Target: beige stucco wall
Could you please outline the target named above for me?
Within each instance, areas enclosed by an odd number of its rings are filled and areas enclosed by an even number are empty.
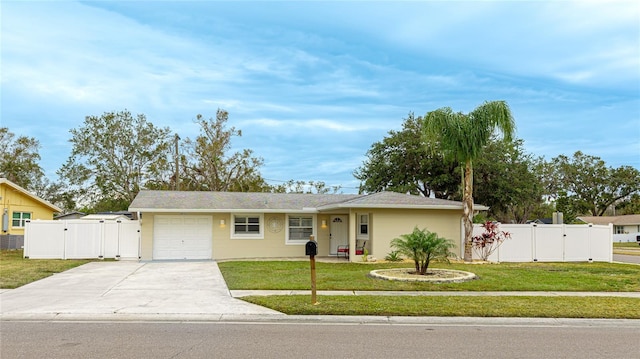
[[[286,244],[286,213],[273,213],[265,214],[263,218],[264,232],[264,238],[258,239],[232,239],[230,226],[231,220],[231,213],[200,213],[196,215],[212,215],[212,259],[219,259],[254,258],[305,257],[304,243],[300,244]],[[141,260],[153,260],[153,239],[154,219],[155,215],[182,215],[179,213],[142,213],[141,226]],[[318,243],[318,256],[328,256],[330,242],[329,215],[318,214],[316,220],[316,239]],[[280,231],[270,231],[266,225],[271,218],[279,219],[283,225]],[[326,228],[321,227],[323,219],[327,223]],[[219,224],[221,220],[225,221],[224,225]]]
[[[460,256],[461,224],[462,211],[446,210],[402,210],[380,209],[358,209],[355,213],[370,213],[370,236],[367,246],[370,255],[379,259],[382,259],[393,250],[390,245],[390,242],[401,235],[411,233],[416,225],[420,229],[426,229],[432,232],[436,232],[440,237],[444,237],[452,240],[457,247],[451,251]],[[356,256],[351,259],[356,261],[361,260],[360,256]],[[355,220],[355,214],[352,219]]]
[[[366,246],[370,255],[382,259],[393,250],[390,245],[391,240],[401,235],[412,232],[414,227],[425,228],[432,232],[436,232],[439,236],[452,239],[456,246],[455,253],[460,255],[461,224],[462,211],[444,210],[402,210],[380,209],[360,209],[349,211],[349,238],[352,250],[350,260],[359,262],[363,257],[354,255],[357,220],[357,214],[369,214],[369,239]],[[291,257],[305,257],[304,244],[286,244],[286,213],[274,213],[264,214],[263,220],[264,232],[264,238],[258,239],[232,239],[230,226],[231,220],[231,213],[198,213],[197,215],[212,215],[212,259],[268,258]],[[154,213],[143,213],[141,221],[141,260],[153,260],[153,243]],[[329,256],[330,236],[330,214],[316,214],[316,239],[318,243],[318,256]],[[272,231],[267,227],[271,218],[279,219],[283,225],[280,231]],[[162,213],[158,215],[180,215],[180,213]],[[327,223],[326,228],[321,227],[323,219]],[[225,221],[225,225],[220,224],[221,219]]]
[[[12,227],[12,216],[13,212],[31,212],[31,220],[52,220],[54,211],[44,206],[39,202],[21,192],[17,191],[6,184],[0,184],[0,205],[1,203],[0,215],[4,214],[5,209],[7,212],[9,224],[7,232],[2,232],[3,235],[24,235],[24,227]]]

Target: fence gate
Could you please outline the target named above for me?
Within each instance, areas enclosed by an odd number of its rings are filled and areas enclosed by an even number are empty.
[[[24,257],[36,259],[84,259],[103,258],[126,259],[139,259],[140,233],[140,224],[138,220],[130,221],[78,220],[49,221],[39,220],[35,221],[27,221],[25,228],[25,234]]]

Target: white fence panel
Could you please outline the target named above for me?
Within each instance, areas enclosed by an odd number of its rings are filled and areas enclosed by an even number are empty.
[[[140,221],[129,221],[127,222],[122,222],[120,227],[119,238],[119,250],[120,258],[127,259],[140,259],[140,240],[141,226]]]
[[[27,221],[25,228],[25,236],[23,257],[27,258],[40,259],[53,259],[64,258],[65,248],[64,230],[65,224],[58,221]]]
[[[36,259],[45,258],[74,259],[109,258],[124,259],[139,259],[140,221],[115,221],[117,222],[94,220],[68,220],[66,221],[37,221],[29,222],[25,231],[25,257]]]
[[[102,224],[104,225],[104,230],[103,252],[105,258],[115,258],[119,255],[118,248],[119,235],[120,223],[117,221],[106,221]]]
[[[590,248],[591,259],[594,261],[606,261],[611,262],[613,259],[613,225],[609,224],[610,225],[594,225],[591,227]]]
[[[499,248],[489,257],[490,261],[504,262],[553,261],[602,261],[611,262],[613,258],[612,242],[613,243],[612,225],[548,225],[526,224],[500,224],[498,229],[511,233],[511,239],[505,240]],[[480,225],[474,225],[474,236],[482,233],[485,229]],[[478,256],[474,254],[474,258],[478,260]]]
[[[534,261],[557,262],[563,261],[563,225],[539,225],[534,227]]]
[[[593,229],[592,227],[581,225],[565,225],[564,250],[564,261],[589,261],[591,258],[591,252],[590,248],[591,244],[591,233]]]
[[[104,240],[103,245],[105,258],[135,259],[139,259],[140,221],[118,221],[114,222],[108,221],[104,221]]]
[[[66,233],[65,256],[66,259],[100,258],[102,250],[101,251],[102,229],[102,223],[85,220],[68,220],[66,224]]]
[[[528,262],[533,260],[533,243],[532,239],[534,227],[527,225],[528,226],[516,225],[506,225],[506,224],[499,227],[501,231],[505,231],[511,233],[511,238],[504,241],[492,256],[490,256],[489,260],[494,261],[505,261],[505,259],[514,262]]]

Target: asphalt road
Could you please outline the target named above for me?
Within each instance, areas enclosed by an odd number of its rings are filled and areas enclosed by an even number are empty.
[[[618,262],[629,263],[633,263],[640,264],[640,256],[614,254],[613,256],[613,260]]]
[[[1,344],[0,357],[4,359],[15,358],[277,358],[505,358],[639,358],[640,325],[600,325],[597,320],[577,325],[529,325],[435,324],[429,325],[305,323],[166,323],[110,322],[79,323],[75,322],[9,322],[0,323]]]

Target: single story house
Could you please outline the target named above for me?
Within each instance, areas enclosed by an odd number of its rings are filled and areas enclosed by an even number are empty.
[[[141,223],[141,260],[208,259],[303,257],[305,253],[305,245],[312,234],[318,243],[318,256],[338,256],[338,247],[348,245],[350,261],[360,261],[362,256],[355,256],[356,248],[364,246],[370,255],[381,259],[393,250],[389,244],[395,237],[412,232],[414,227],[425,228],[455,242],[459,256],[463,234],[461,222],[463,211],[461,202],[388,192],[383,192],[365,195],[341,194],[260,193],[220,192],[156,191],[144,190],[138,194],[129,207],[129,211],[137,213]],[[485,206],[476,206],[480,210],[487,210]]]
[[[79,218],[79,219],[86,220],[92,220],[113,221],[127,221],[132,220],[127,216],[123,214],[115,214],[111,213],[107,214],[99,213],[97,214],[90,214]]]
[[[53,219],[56,220],[69,220],[78,219],[86,215],[85,213],[77,211],[72,211],[74,212],[70,212],[56,215]]]
[[[18,185],[5,178],[0,178],[0,205],[2,209],[2,224],[0,236],[0,248],[5,249],[16,249],[21,248],[24,244],[24,231],[26,220],[52,220],[55,213],[63,212],[62,209],[42,199]]]
[[[604,225],[613,224],[613,234],[619,234],[636,233],[640,232],[640,214],[630,214],[632,215],[609,216],[581,216],[577,218],[586,223],[599,224]]]

